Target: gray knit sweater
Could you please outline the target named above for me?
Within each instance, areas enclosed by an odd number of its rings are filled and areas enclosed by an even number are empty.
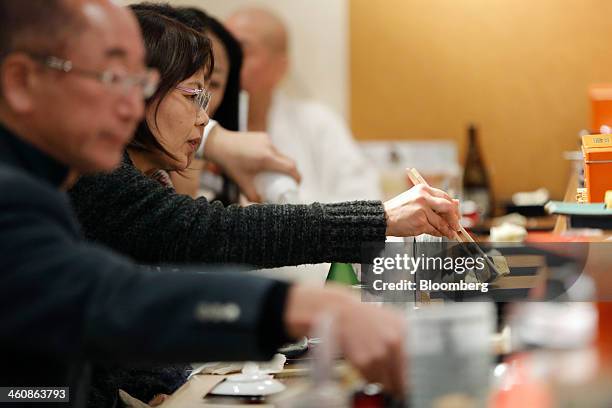
[[[208,202],[205,198],[194,199],[177,193],[142,174],[126,156],[122,164],[114,173],[82,177],[69,193],[87,238],[104,244],[143,263],[221,262],[226,263],[246,263],[263,267],[269,267],[326,262],[360,262],[362,243],[384,243],[386,223],[382,203],[378,201],[360,201],[332,204],[290,205],[252,205],[247,207],[233,206],[224,207],[220,202]]]

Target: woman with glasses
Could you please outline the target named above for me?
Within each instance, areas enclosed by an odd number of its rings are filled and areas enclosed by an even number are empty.
[[[182,171],[190,166],[208,120],[206,109],[211,97],[205,86],[214,66],[209,39],[179,22],[150,10],[142,10],[136,7],[134,11],[140,24],[147,52],[147,65],[160,71],[158,89],[146,102],[144,120],[139,124],[134,139],[128,146],[122,165],[113,173],[82,177],[70,191],[73,205],[88,238],[105,244],[144,264],[195,262],[224,262],[245,263],[267,267],[336,261],[345,262],[361,262],[362,243],[384,243],[386,235],[404,236],[425,233],[450,236],[457,222],[457,208],[451,199],[443,192],[425,187],[414,188],[407,193],[402,205],[392,207],[377,201],[361,201],[331,204],[293,205],[253,205],[243,208],[176,194],[165,173]],[[184,378],[184,367],[147,369],[148,375],[117,376],[121,380],[141,380],[129,390],[145,390],[138,397],[147,401],[155,395],[172,392]],[[112,381],[97,385],[101,394],[114,388]],[[101,373],[95,376],[100,381],[110,377]],[[172,378],[157,383],[155,379]]]
[[[161,50],[158,46],[173,39],[162,39],[162,36],[180,36],[180,30],[171,28],[167,22],[156,21],[156,15],[142,11],[143,16],[140,20],[148,52],[148,62],[150,66],[160,67],[161,79],[154,95],[148,99],[145,114],[145,120],[139,124],[133,140],[128,146],[126,159],[131,162],[143,173],[156,179],[165,185],[171,185],[166,172],[186,169],[190,165],[201,142],[203,130],[209,119],[206,112],[211,96],[205,85],[212,68],[212,60],[209,46],[203,44],[204,39],[193,34],[190,43],[180,45],[193,49],[190,58],[186,58],[184,50],[175,48]]]

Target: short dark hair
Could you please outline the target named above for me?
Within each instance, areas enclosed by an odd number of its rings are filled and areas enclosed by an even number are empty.
[[[178,7],[179,21],[198,31],[206,33],[213,34],[219,38],[227,53],[229,60],[229,69],[225,93],[221,95],[222,99],[221,103],[214,114],[214,119],[220,123],[223,127],[229,130],[239,130],[239,96],[241,88],[240,77],[243,59],[243,54],[241,46],[239,42],[224,26],[221,22],[199,9],[190,7],[188,8]]]
[[[221,103],[214,114],[214,119],[226,129],[235,131],[239,130],[238,109],[240,88],[240,72],[242,67],[243,55],[241,45],[225,27],[216,19],[200,9],[191,7],[174,7],[167,3],[151,2],[144,2],[130,6],[135,10],[147,10],[154,11],[167,17],[172,18],[203,34],[213,34],[217,36],[225,48],[229,59],[229,68],[227,84]]]
[[[0,62],[10,53],[16,51],[23,51],[44,54],[60,53],[64,50],[68,38],[73,37],[83,29],[84,25],[83,21],[79,14],[72,10],[65,0],[0,0]]]
[[[210,41],[203,35],[174,19],[167,17],[152,10],[139,8],[138,5],[130,5],[140,25],[145,45],[147,66],[158,69],[160,76],[160,80],[158,88],[154,95],[146,101],[147,106],[162,99],[173,90],[177,84],[193,75],[200,70],[204,68],[206,77],[211,75],[214,64],[213,54]],[[135,149],[150,151],[156,150],[161,151],[170,157],[175,158],[172,154],[165,149],[152,133],[144,118],[137,128],[134,138],[128,146]],[[154,116],[157,120],[157,109]]]
[[[182,21],[180,17],[180,13],[178,8],[173,6],[166,2],[150,2],[146,1],[144,2],[128,5],[134,11],[151,11],[179,21],[185,25],[185,21]],[[195,30],[200,32],[202,31],[189,25],[187,23],[186,25]]]

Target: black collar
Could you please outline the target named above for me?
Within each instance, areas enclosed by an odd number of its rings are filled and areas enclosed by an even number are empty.
[[[0,123],[0,163],[7,163],[12,166],[22,169],[37,179],[41,179],[49,183],[55,187],[60,187],[68,175],[69,168],[25,141],[16,135]]]

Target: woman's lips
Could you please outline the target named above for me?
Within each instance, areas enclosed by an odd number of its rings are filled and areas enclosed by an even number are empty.
[[[187,141],[188,145],[189,144],[193,151],[197,151],[197,150],[199,147],[202,139],[200,138],[195,138],[197,139],[192,139]]]

